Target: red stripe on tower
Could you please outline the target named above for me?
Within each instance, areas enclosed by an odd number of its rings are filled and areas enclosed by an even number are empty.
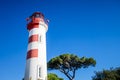
[[[27,59],[31,58],[38,57],[38,49],[31,49],[33,50],[29,50],[27,53]]]
[[[38,41],[38,34],[34,35],[33,35],[29,37],[29,44],[31,42]]]
[[[34,28],[39,28],[39,23],[29,23],[27,27],[28,30],[30,30]]]

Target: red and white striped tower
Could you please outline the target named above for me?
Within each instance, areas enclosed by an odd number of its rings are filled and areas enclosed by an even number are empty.
[[[36,12],[32,14],[33,15],[29,17],[28,21],[27,28],[29,32],[29,37],[27,54],[26,67],[25,73],[24,80],[47,80],[47,69],[46,54],[46,33],[48,29],[48,26],[46,22],[45,21],[44,16],[43,14],[39,12]]]

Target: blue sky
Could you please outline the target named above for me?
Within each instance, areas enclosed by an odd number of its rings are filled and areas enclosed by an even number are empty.
[[[1,0],[0,3],[0,46],[0,52],[1,50],[0,57],[1,55],[0,62],[0,79],[3,80],[20,80],[23,78],[25,70],[26,54],[27,50],[28,38],[28,32],[26,28],[26,18],[36,11],[40,11],[40,12],[44,13],[45,17],[50,20],[49,27],[49,29],[47,33],[47,60],[51,60],[50,59],[64,53],[72,53],[77,55],[80,57],[84,56],[89,57],[93,57],[97,62],[96,67],[90,67],[87,69],[79,69],[77,72],[75,80],[92,80],[90,77],[94,75],[94,71],[98,71],[104,69],[108,69],[111,67],[119,67],[120,65],[120,11],[120,1],[118,0]],[[48,71],[50,72],[54,72],[58,74],[58,76],[65,78],[65,80],[68,80],[65,76],[57,71]]]

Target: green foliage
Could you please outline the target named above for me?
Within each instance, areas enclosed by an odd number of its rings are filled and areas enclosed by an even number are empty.
[[[48,63],[48,69],[58,69],[62,68],[66,69],[70,69],[70,70],[74,69],[83,68],[81,67],[86,68],[89,66],[95,66],[96,65],[96,61],[92,58],[84,58],[86,57],[79,58],[78,56],[71,54],[65,54],[61,55],[57,57],[51,59]]]
[[[97,72],[95,72],[95,77],[94,75],[92,79],[95,80],[120,80],[120,68],[116,68],[116,69],[105,70]]]
[[[75,77],[76,70],[78,70],[80,68],[88,68],[88,66],[95,66],[96,65],[96,61],[92,58],[88,58],[84,57],[81,58],[75,55],[71,54],[63,54],[61,55],[51,59],[48,63],[48,69],[51,70],[55,70],[53,69],[61,71],[63,73],[71,80],[73,80]]]
[[[50,73],[48,75],[48,80],[63,80],[63,78],[59,78],[56,74]]]

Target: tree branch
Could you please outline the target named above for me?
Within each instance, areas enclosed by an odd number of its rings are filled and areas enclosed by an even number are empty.
[[[72,80],[71,75],[65,72],[67,71],[63,70],[65,75],[70,79],[68,80]]]
[[[75,78],[76,69],[74,69],[73,74],[72,80]]]

